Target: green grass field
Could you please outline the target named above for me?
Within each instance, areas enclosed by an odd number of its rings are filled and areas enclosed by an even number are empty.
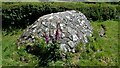
[[[90,38],[90,43],[86,45],[86,50],[83,50],[82,46],[80,43],[78,47],[77,46],[78,52],[76,53],[69,53],[68,52],[69,56],[66,60],[62,61],[62,60],[55,61],[57,62],[51,61],[53,62],[48,62],[48,65],[55,66],[72,65],[76,66],[74,65],[87,66],[114,66],[118,64],[118,21],[115,21],[109,20],[107,21],[102,22],[94,21],[96,22],[91,22],[92,25],[94,29],[93,31],[94,33],[93,32],[93,37]],[[3,31],[2,38],[2,65],[5,66],[35,66],[39,65],[39,61],[38,57],[37,57],[34,55],[29,54],[24,50],[17,50],[16,45],[15,46],[16,41],[22,33],[22,30],[18,30],[18,32],[6,34],[8,33],[4,32]],[[105,33],[106,33],[104,37],[100,37],[98,34],[98,33],[100,29],[100,25],[102,24],[104,25],[106,29]],[[23,60],[24,59],[26,60]]]

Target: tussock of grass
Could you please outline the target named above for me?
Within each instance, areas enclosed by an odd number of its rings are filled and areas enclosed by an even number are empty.
[[[93,29],[94,34],[93,32],[93,37],[89,37],[90,43],[86,44],[86,46],[84,50],[83,47],[82,43],[78,44],[79,46],[77,48],[77,52],[75,53],[68,53],[67,55],[67,59],[63,61],[64,60],[58,60],[55,62],[56,61],[48,62],[48,65],[53,66],[57,66],[70,65],[77,66],[75,65],[84,66],[106,66],[106,65],[110,66],[114,66],[118,64],[118,23],[117,21],[107,20],[109,21],[99,22],[98,21],[90,23],[92,24],[94,31]],[[5,32],[3,32],[2,39],[2,58],[3,66],[7,65],[7,66],[11,65],[9,66],[32,66],[39,65],[39,61],[38,57],[37,57],[34,55],[29,54],[24,50],[17,50],[15,43],[18,37],[21,35],[22,31],[18,31],[17,33],[13,34],[8,34]],[[100,26],[102,23],[105,27],[106,28],[105,33],[106,33],[105,36],[101,37],[100,37],[98,33],[100,30]]]

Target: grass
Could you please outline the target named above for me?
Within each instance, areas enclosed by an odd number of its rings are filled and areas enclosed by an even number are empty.
[[[81,55],[87,57],[82,59],[78,62],[82,64],[79,65],[86,65],[84,66],[89,65],[87,66],[96,65],[100,65],[107,66],[105,65],[112,66],[117,65],[118,61],[118,22],[116,21],[107,21],[103,22],[93,22],[92,24],[94,28],[94,34],[93,34],[94,36],[90,39],[90,43],[88,44],[87,45],[85,54],[83,51],[81,54]],[[101,23],[102,24],[105,26],[106,30],[105,33],[106,31],[106,33],[105,37],[99,37],[98,33],[100,28]],[[96,37],[96,41],[95,39]]]
[[[77,47],[78,51],[77,53],[66,53],[68,54],[67,59],[63,61],[64,60],[58,60],[55,62],[56,61],[48,62],[48,65],[53,66],[57,66],[70,65],[77,66],[75,65],[86,66],[114,66],[118,64],[118,23],[117,21],[107,20],[109,21],[100,22],[96,21],[91,23],[94,29],[93,37],[88,38],[90,39],[90,43],[86,45],[86,49],[83,49],[83,45],[82,47],[81,43],[77,45],[80,45]],[[17,39],[21,35],[23,31],[22,30],[18,30],[20,31],[13,33],[15,34],[10,33],[8,34],[5,32],[3,32],[2,37],[2,65],[5,66],[35,66],[39,65],[39,61],[38,57],[37,57],[34,55],[29,54],[24,50],[17,50],[15,43]],[[106,35],[104,37],[100,37],[98,34],[98,33],[100,29],[100,25],[103,24],[105,26],[106,30]]]
[[[2,65],[2,33],[0,29],[0,68]]]
[[[34,56],[32,56],[29,54],[27,54],[25,50],[21,51],[18,51],[15,42],[16,44],[16,41],[20,36],[22,33],[22,31],[18,31],[17,33],[13,35],[11,32],[11,34],[7,34],[7,35],[4,33],[2,33],[6,35],[7,36],[3,36],[2,43],[3,43],[2,46],[2,52],[3,50],[2,57],[3,57],[2,60],[3,60],[2,65],[4,66],[8,65],[7,66],[11,65],[9,66],[23,66],[30,65],[28,66],[33,65],[37,64],[35,63],[36,57],[34,60]],[[26,56],[30,57],[26,59],[29,59],[30,64],[29,62],[29,64],[25,62],[24,63],[22,59],[23,57],[26,58]],[[32,57],[32,60],[30,60],[31,58]]]

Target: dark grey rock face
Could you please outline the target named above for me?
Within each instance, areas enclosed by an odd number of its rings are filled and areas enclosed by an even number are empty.
[[[88,43],[88,41],[87,37],[92,35],[92,29],[93,29],[90,23],[87,19],[83,13],[75,11],[76,10],[70,10],[72,11],[67,11],[63,12],[53,13],[46,15],[45,15],[41,17],[25,30],[23,34],[21,36],[18,43],[18,44],[22,43],[21,44],[27,41],[32,42],[36,41],[35,40],[33,35],[40,37],[38,38],[43,38],[48,41],[45,43],[50,43],[54,40],[53,39],[58,41],[60,44],[60,49],[64,51],[65,52],[66,52],[70,51],[75,52],[75,48],[76,46],[79,42]]]

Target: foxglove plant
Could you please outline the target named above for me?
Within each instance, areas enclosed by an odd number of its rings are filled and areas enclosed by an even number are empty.
[[[59,38],[59,34],[60,36],[59,31],[59,29],[56,30],[56,35],[55,36],[57,41]]]
[[[45,38],[46,43],[47,43],[48,45],[49,41],[48,37],[45,31],[43,34],[43,35]]]
[[[46,33],[45,31],[43,34],[43,35],[47,44],[49,43],[49,40],[53,40],[52,41],[53,44],[57,42],[54,41],[57,41],[60,37],[60,27],[59,29],[60,25],[58,22],[57,27],[55,37],[54,39],[52,35],[51,36],[51,31],[49,29],[49,37]],[[49,39],[49,38],[50,38],[51,39]]]
[[[57,24],[56,36],[55,34],[56,40],[58,40],[60,36],[60,23]]]

